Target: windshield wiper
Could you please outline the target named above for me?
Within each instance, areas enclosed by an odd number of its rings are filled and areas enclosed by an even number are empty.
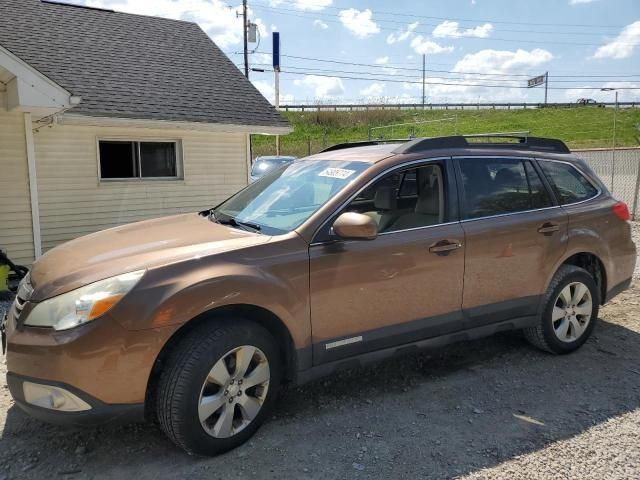
[[[235,218],[229,215],[221,214],[216,215],[215,211],[212,209],[209,214],[209,218],[210,220],[223,225],[228,225],[246,230],[246,231],[261,232],[261,226],[250,222],[239,221]]]

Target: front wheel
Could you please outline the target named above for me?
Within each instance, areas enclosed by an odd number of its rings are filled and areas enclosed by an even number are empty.
[[[524,334],[528,341],[540,349],[557,354],[569,353],[577,349],[586,341],[593,331],[598,315],[600,300],[599,290],[591,274],[582,268],[570,265],[562,265],[555,275],[545,295],[543,309],[538,325],[525,329]]]
[[[161,428],[172,441],[189,453],[208,456],[222,453],[238,446],[250,438],[267,416],[276,398],[281,378],[281,361],[278,348],[271,334],[261,326],[242,320],[230,319],[224,323],[204,324],[188,334],[179,344],[170,357],[158,384],[156,408]]]

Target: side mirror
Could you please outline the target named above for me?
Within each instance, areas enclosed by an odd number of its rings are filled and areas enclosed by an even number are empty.
[[[372,240],[376,238],[378,233],[378,225],[374,219],[366,215],[353,212],[345,212],[336,219],[333,225],[333,230],[335,234],[344,239],[359,239]]]

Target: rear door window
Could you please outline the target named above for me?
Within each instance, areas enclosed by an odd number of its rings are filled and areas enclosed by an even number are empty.
[[[583,201],[596,196],[598,191],[576,168],[567,163],[541,160],[539,163],[552,186],[558,198],[559,202],[563,205]]]
[[[551,206],[549,195],[532,165],[526,160],[503,158],[461,158],[459,162],[461,171],[465,210],[465,218],[470,219],[518,212]]]

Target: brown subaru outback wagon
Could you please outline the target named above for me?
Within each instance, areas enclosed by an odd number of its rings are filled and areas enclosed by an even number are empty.
[[[16,403],[31,415],[54,423],[93,424],[118,418],[155,420],[175,443],[191,453],[211,455],[233,448],[249,438],[268,415],[283,382],[297,382],[399,353],[474,338],[509,329],[522,329],[529,342],[550,353],[563,354],[581,347],[595,327],[599,306],[629,286],[636,257],[626,204],[615,200],[585,162],[572,155],[562,141],[527,137],[476,138],[457,136],[387,144],[373,142],[340,145],[273,170],[213,209],[122,226],[80,238],[53,249],[39,259],[23,282],[6,320],[8,384]]]

